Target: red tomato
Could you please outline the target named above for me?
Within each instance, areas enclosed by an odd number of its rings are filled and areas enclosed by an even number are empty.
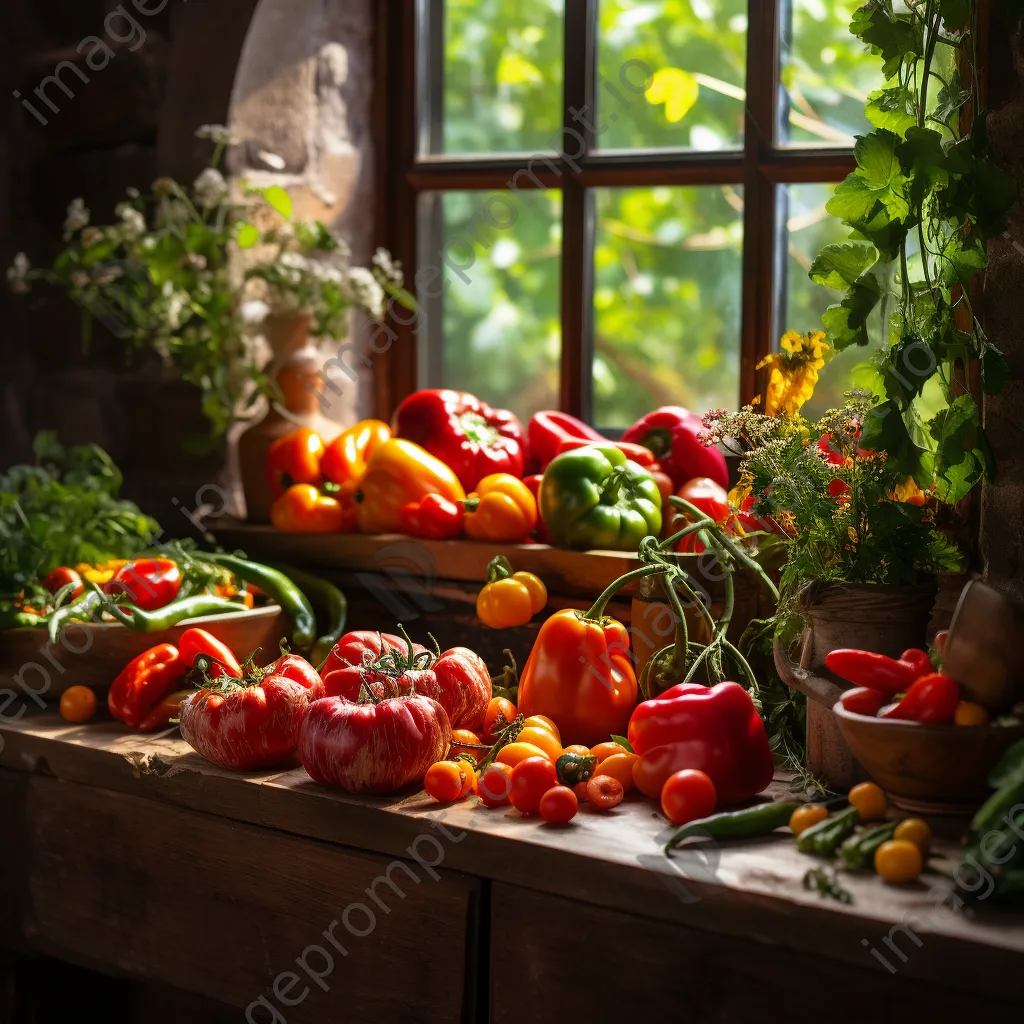
[[[143,558],[130,562],[118,569],[114,576],[103,585],[104,592],[115,598],[125,598],[144,611],[151,611],[164,607],[177,597],[181,586],[181,573],[176,563],[169,559],[157,559]]]
[[[55,594],[63,587],[70,583],[76,584],[76,588],[72,593],[72,597],[76,597],[84,592],[84,586],[78,572],[68,566],[59,566],[51,571],[47,576],[44,582],[44,586],[51,594]]]
[[[493,697],[489,702],[486,710],[481,734],[484,742],[492,744],[497,740],[496,730],[502,729],[516,718],[517,707],[508,698],[498,697]]]
[[[320,699],[326,695],[324,684],[316,669],[302,656],[292,653],[287,653],[280,656],[269,668],[272,674],[283,676],[298,683],[310,692],[310,702]]]
[[[717,523],[727,523],[732,515],[726,490],[712,479],[705,477],[691,479],[677,491],[677,496],[689,502]],[[705,547],[691,534],[678,543],[677,551],[702,553]],[[683,528],[690,519],[684,513],[676,512],[670,531],[674,533]]]
[[[588,801],[597,809],[602,810],[610,809],[622,802],[624,795],[623,787],[619,781],[609,776],[595,775],[586,782],[586,792]]]
[[[495,807],[507,805],[509,801],[511,786],[510,778],[512,770],[510,766],[500,762],[491,762],[480,775],[477,781],[476,790],[484,806]]]
[[[568,822],[575,816],[578,810],[578,799],[573,790],[565,786],[555,786],[544,793],[540,800],[539,807],[539,813],[545,821],[559,824]]]
[[[429,767],[444,757],[450,745],[451,728],[445,708],[430,697],[417,694],[383,699],[376,703],[354,703],[342,697],[330,697],[313,703],[301,727],[298,745],[299,756],[306,771],[316,781],[356,793],[390,794],[423,779]]]
[[[222,686],[198,691],[181,707],[180,726],[183,737],[203,757],[226,768],[241,770],[276,767],[294,757],[302,724],[311,706],[311,694],[303,685],[281,675],[269,674],[258,684],[245,686],[226,681]]]
[[[685,769],[677,772],[670,776],[663,786],[661,794],[661,806],[666,817],[674,824],[679,825],[708,816],[714,813],[717,798],[714,783],[706,773],[693,769]]]
[[[525,815],[538,813],[541,799],[547,791],[558,785],[557,773],[554,764],[545,757],[530,757],[518,763],[512,770],[510,778],[510,789],[509,798],[512,806]]]
[[[236,678],[241,678],[243,674],[234,654],[227,646],[207,631],[200,628],[190,628],[183,633],[178,642],[179,655],[188,669],[194,666],[197,655],[209,659],[207,673],[212,678],[217,678],[223,674]]]

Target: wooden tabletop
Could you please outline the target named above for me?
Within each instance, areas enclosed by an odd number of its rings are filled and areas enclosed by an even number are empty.
[[[434,836],[443,851],[443,868],[666,922],[754,940],[889,973],[928,980],[948,980],[950,972],[970,971],[965,987],[1014,999],[1019,993],[1017,971],[1024,960],[1024,916],[992,913],[979,916],[956,904],[950,879],[957,851],[940,842],[931,868],[915,886],[888,887],[873,875],[839,875],[854,900],[847,906],[804,889],[802,877],[818,861],[797,852],[786,834],[714,848],[687,848],[668,858],[661,851],[669,826],[651,802],[633,795],[611,813],[598,813],[584,806],[571,824],[562,827],[525,819],[511,808],[485,809],[473,799],[442,807],[421,793],[383,799],[356,797],[316,785],[299,766],[285,772],[231,773],[200,759],[174,730],[150,736],[129,732],[111,720],[71,726],[52,712],[43,712],[0,726],[0,768],[47,775],[383,855],[406,857],[419,836]],[[884,942],[887,936],[908,956],[903,963]],[[900,928],[908,924],[919,944]]]

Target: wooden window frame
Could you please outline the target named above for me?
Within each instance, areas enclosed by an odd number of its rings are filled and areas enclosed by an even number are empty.
[[[777,265],[778,211],[776,185],[840,182],[855,166],[851,148],[779,146],[776,142],[780,10],[789,0],[748,0],[745,131],[743,149],[720,152],[653,150],[605,153],[594,151],[592,134],[573,121],[569,108],[593,110],[598,0],[565,0],[563,126],[584,135],[584,153],[569,164],[559,155],[550,156],[551,167],[535,166],[536,182],[525,179],[521,187],[559,188],[562,192],[561,325],[560,408],[589,421],[589,381],[592,298],[592,220],[587,191],[597,187],[736,185],[744,188],[740,400],[745,404],[760,392],[756,364],[770,352],[779,326],[781,269]],[[377,236],[405,266],[407,287],[416,291],[418,198],[421,193],[454,190],[505,191],[512,175],[524,168],[524,156],[420,156],[418,106],[425,89],[418,70],[417,9],[442,0],[381,0],[378,8],[375,143],[378,171]],[[394,323],[390,346],[374,360],[375,414],[387,419],[400,400],[416,389],[419,357],[416,325]]]

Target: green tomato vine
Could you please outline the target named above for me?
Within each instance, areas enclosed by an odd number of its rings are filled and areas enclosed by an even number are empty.
[[[910,476],[945,502],[955,503],[995,468],[979,405],[969,392],[970,367],[976,360],[985,394],[1000,390],[1008,370],[1002,352],[988,338],[971,303],[971,282],[987,265],[986,241],[1004,231],[1006,213],[1017,197],[1014,180],[990,162],[985,114],[977,88],[977,0],[869,0],[854,14],[850,31],[882,59],[886,85],[868,96],[864,111],[875,130],[855,142],[856,169],[837,188],[826,209],[851,228],[851,241],[824,247],[810,269],[811,280],[845,293],[824,315],[825,330],[836,350],[870,343],[879,312],[885,346],[877,362],[877,402],[866,415],[861,443],[868,450],[883,450]]]

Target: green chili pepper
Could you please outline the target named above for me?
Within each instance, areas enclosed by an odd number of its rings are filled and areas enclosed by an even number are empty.
[[[665,845],[666,854],[686,838],[697,836],[718,839],[737,839],[754,837],[768,834],[788,823],[793,813],[801,804],[794,802],[772,802],[732,812],[721,813],[687,823],[672,836]]]
[[[229,569],[233,574],[248,583],[254,584],[281,606],[288,616],[292,625],[292,643],[298,651],[308,651],[316,638],[316,619],[312,606],[299,587],[284,573],[265,565],[249,561],[233,555],[216,554],[209,556],[210,560]]]
[[[36,627],[46,621],[46,617],[29,612],[17,611],[12,608],[4,611],[0,619],[0,628]]]
[[[319,627],[324,630],[314,644],[310,657],[312,664],[321,665],[345,631],[348,607],[345,595],[337,586],[322,577],[291,566],[275,565],[275,569],[284,574],[297,585],[321,617]]]
[[[225,613],[238,613],[248,611],[244,604],[212,595],[196,595],[184,599],[174,601],[152,612],[147,612],[132,606],[129,613],[111,602],[107,606],[107,610],[120,622],[137,632],[156,632],[170,628],[183,620]]]
[[[873,866],[875,852],[883,843],[892,839],[897,823],[893,822],[877,826],[862,833],[851,835],[841,845],[840,852],[848,867],[858,869]]]
[[[48,635],[51,643],[57,643],[62,630],[67,623],[75,619],[83,621],[91,620],[95,613],[106,600],[105,595],[93,584],[93,589],[87,591],[77,600],[57,610],[50,616],[48,624]]]
[[[802,852],[828,857],[833,856],[842,842],[852,834],[859,820],[859,814],[855,806],[850,806],[804,831],[796,837],[796,847]]]

